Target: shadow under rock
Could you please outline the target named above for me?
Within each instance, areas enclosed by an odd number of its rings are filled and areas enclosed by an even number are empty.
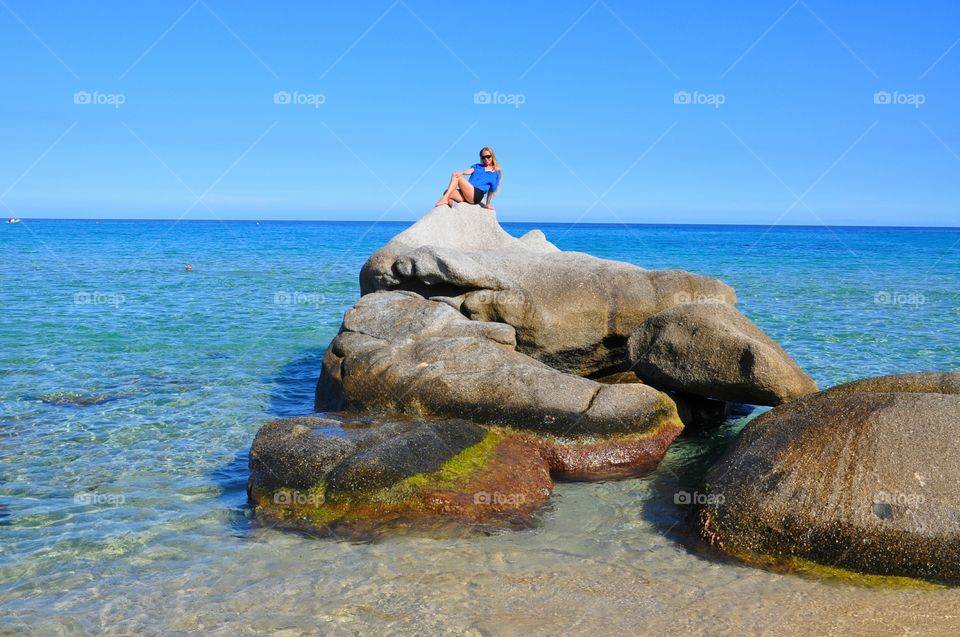
[[[731,559],[702,542],[695,527],[694,513],[696,500],[708,496],[703,491],[703,480],[707,471],[735,440],[745,425],[765,410],[755,410],[749,415],[729,418],[716,427],[702,428],[688,428],[672,445],[656,470],[648,477],[654,496],[641,504],[641,517],[652,524],[658,533],[681,546],[693,555],[712,561],[726,561]]]
[[[269,416],[283,418],[314,414],[315,390],[322,366],[322,362],[326,347],[325,348],[308,350],[286,365],[274,376],[268,379],[272,386],[267,412]]]
[[[308,350],[281,368],[277,374],[267,379],[272,388],[265,416],[257,427],[271,419],[300,416],[313,414],[314,394],[325,348]],[[254,528],[251,519],[252,512],[247,501],[247,482],[249,475],[249,449],[253,439],[252,434],[249,443],[228,462],[212,471],[208,478],[222,490],[214,502],[230,511],[229,524],[231,534],[240,538],[249,538]]]

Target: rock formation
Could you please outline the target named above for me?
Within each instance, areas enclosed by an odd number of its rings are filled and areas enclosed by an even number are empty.
[[[377,425],[345,435],[331,435],[303,420],[274,421],[263,426],[251,450],[250,495],[259,512],[280,519],[343,527],[440,516],[479,522],[526,521],[550,495],[554,479],[604,479],[640,475],[653,470],[685,424],[699,417],[724,415],[723,400],[779,401],[816,389],[789,357],[736,311],[734,290],[717,280],[677,270],[659,271],[557,249],[536,229],[516,239],[502,229],[490,210],[465,204],[436,208],[371,256],[360,272],[361,298],[346,312],[340,332],[328,347],[317,387],[315,409],[341,421],[349,414],[363,414]],[[656,345],[655,327],[674,337],[677,325],[661,323],[676,305],[680,307],[679,325],[701,311],[683,309],[702,299],[724,309],[723,320],[709,327],[709,339],[685,335],[679,356],[715,362],[706,375],[672,378],[670,371],[695,369],[691,361],[667,365],[665,352],[649,358],[655,367],[628,359],[628,337],[637,353],[647,334]],[[740,376],[727,374],[730,360],[736,360]],[[758,362],[750,369],[742,363],[751,353]]]
[[[689,303],[668,308],[650,317],[633,332],[628,342],[629,358],[632,370],[647,382],[696,395],[741,403],[775,406],[816,391],[817,387],[784,350],[734,307],[724,303]]]
[[[928,372],[865,379],[805,397],[776,408],[751,422],[723,458],[708,471],[705,480],[706,498],[698,513],[698,524],[705,540],[747,561],[800,560],[872,574],[909,577],[960,583],[960,396],[960,372]]]

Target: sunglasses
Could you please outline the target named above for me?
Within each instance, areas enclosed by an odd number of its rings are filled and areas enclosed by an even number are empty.
[[[481,155],[481,158],[484,159],[491,159],[492,157],[492,155]]]

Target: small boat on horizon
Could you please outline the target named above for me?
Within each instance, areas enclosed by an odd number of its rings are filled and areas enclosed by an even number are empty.
[[[9,217],[6,223],[9,224],[17,224],[22,223],[21,219],[15,217],[11,217],[10,219]]]

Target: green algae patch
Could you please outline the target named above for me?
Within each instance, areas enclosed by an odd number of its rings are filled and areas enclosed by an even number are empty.
[[[903,576],[885,575],[863,573],[835,566],[830,566],[797,557],[780,557],[735,550],[724,550],[727,554],[748,565],[786,574],[795,574],[816,579],[820,579],[842,584],[873,588],[917,590],[941,590],[949,587],[945,585],[920,579]]]
[[[346,492],[335,492],[329,483],[319,484],[310,490],[278,489],[263,489],[251,484],[250,497],[257,515],[275,524],[307,531],[359,537],[367,537],[385,532],[400,531],[443,530],[444,535],[468,532],[472,529],[507,528],[529,528],[535,513],[549,498],[553,489],[548,463],[542,455],[540,444],[532,438],[501,427],[494,427],[485,431],[477,443],[465,448],[445,461],[435,470],[406,477],[391,485]]]
[[[755,552],[737,545],[735,536],[724,537],[719,528],[716,518],[709,509],[703,508],[698,512],[698,525],[701,538],[707,543],[730,557],[750,566],[784,574],[791,574],[841,584],[873,588],[920,590],[937,590],[949,587],[945,584],[921,578],[901,575],[887,575],[857,571],[852,569],[839,566],[826,565],[812,560],[791,555],[776,555]],[[709,485],[704,484],[705,493],[710,491]]]
[[[499,431],[490,430],[481,442],[465,449],[444,463],[437,471],[426,474],[419,474],[405,479],[392,488],[402,492],[411,490],[421,491],[429,489],[451,489],[462,488],[468,483],[472,476],[485,469],[489,464],[497,445],[504,439],[505,434]]]

